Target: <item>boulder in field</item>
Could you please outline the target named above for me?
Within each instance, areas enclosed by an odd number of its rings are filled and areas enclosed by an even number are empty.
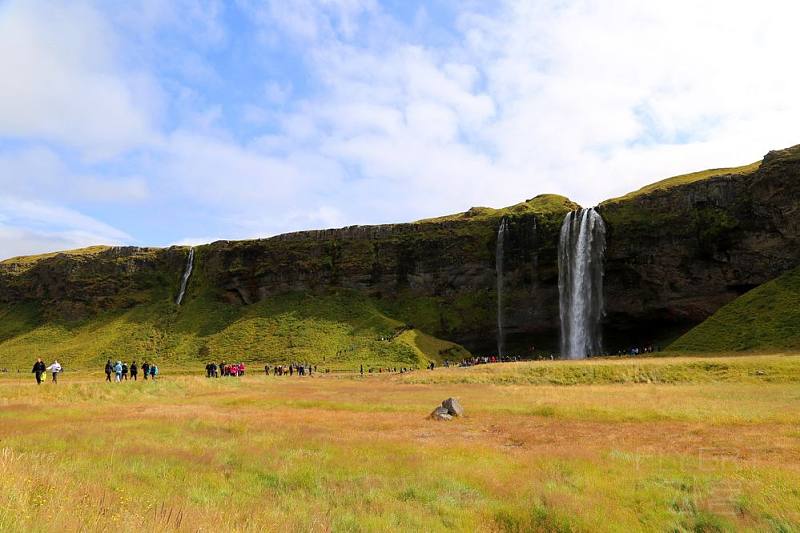
[[[454,417],[460,417],[464,416],[464,410],[459,401],[455,398],[451,397],[442,402],[442,407],[446,409],[449,414]]]

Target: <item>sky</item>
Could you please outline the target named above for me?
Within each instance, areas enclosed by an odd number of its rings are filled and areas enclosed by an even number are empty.
[[[100,244],[158,246],[265,237],[296,230],[406,221],[463,211],[473,206],[504,207],[544,193],[560,193],[587,207],[668,176],[697,170],[751,163],[771,150],[800,144],[800,71],[795,65],[800,43],[800,3],[790,1],[490,0],[97,0],[0,0],[0,258]]]

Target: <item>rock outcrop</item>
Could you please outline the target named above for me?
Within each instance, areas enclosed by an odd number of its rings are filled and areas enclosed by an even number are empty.
[[[667,339],[701,322],[722,306],[745,292],[776,277],[800,264],[800,146],[791,149],[768,153],[760,165],[754,165],[744,172],[722,172],[712,177],[603,203],[599,208],[608,229],[605,277],[608,340],[611,345],[621,345],[627,338],[633,343]]]
[[[464,416],[465,412],[459,401],[456,399],[451,397],[443,401],[441,405],[435,408],[429,416],[432,420],[439,421],[449,421],[455,418]]]

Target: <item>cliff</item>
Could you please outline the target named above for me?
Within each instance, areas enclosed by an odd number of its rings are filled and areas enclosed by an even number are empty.
[[[504,270],[504,312],[509,351],[523,353],[531,348],[556,349],[559,323],[557,245],[562,219],[578,206],[564,197],[544,195],[505,209],[474,208],[464,213],[412,223],[294,233],[261,240],[213,243],[196,248],[195,271],[186,297],[188,309],[202,301],[207,313],[240,316],[295,294],[307,295],[303,305],[313,307],[315,298],[324,306],[332,294],[354,299],[365,317],[378,313],[392,323],[463,345],[474,352],[487,353],[494,351],[496,330],[496,290],[495,257],[497,230],[502,217],[508,220]],[[605,277],[607,348],[612,351],[637,343],[666,343],[695,326],[736,297],[800,265],[800,230],[797,215],[800,205],[800,147],[769,153],[761,162],[735,169],[721,169],[672,178],[598,206],[608,229]],[[189,312],[172,304],[185,263],[187,249],[175,247],[167,249],[101,248],[0,262],[0,305],[6,317],[28,313],[28,325],[0,331],[0,349],[27,328],[53,321],[84,324],[105,314],[158,303],[171,318],[153,321],[154,331],[180,321]],[[188,358],[212,327],[184,321],[181,327],[200,336],[182,352]],[[443,344],[439,349],[447,351],[455,345]],[[216,329],[231,326],[233,318]]]
[[[800,229],[797,218],[800,207],[800,146],[789,149],[771,152],[760,163],[740,168],[707,172],[697,178],[669,180],[623,198],[604,202],[599,208],[608,228],[605,280],[608,315],[606,321],[609,343],[665,341],[701,322],[731,300],[795,267],[800,265]]]

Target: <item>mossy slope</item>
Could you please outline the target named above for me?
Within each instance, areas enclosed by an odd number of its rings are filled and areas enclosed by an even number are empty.
[[[719,310],[707,320],[680,338],[669,347],[670,351],[683,352],[765,351],[772,350],[800,350],[800,268],[791,271],[776,279],[760,286],[741,296]]]
[[[200,291],[190,296],[182,307],[176,307],[168,297],[125,310],[108,311],[79,321],[45,319],[35,303],[0,308],[0,367],[25,367],[36,357],[57,358],[70,368],[98,367],[107,358],[128,360],[145,358],[158,361],[164,366],[194,366],[208,359],[262,363],[306,362],[333,369],[355,368],[359,366],[423,366],[430,360],[463,358],[468,352],[459,346],[430,336],[382,313],[371,300],[352,291],[339,291],[322,294],[289,293],[271,298],[250,306],[234,306],[220,301],[208,293]]]

